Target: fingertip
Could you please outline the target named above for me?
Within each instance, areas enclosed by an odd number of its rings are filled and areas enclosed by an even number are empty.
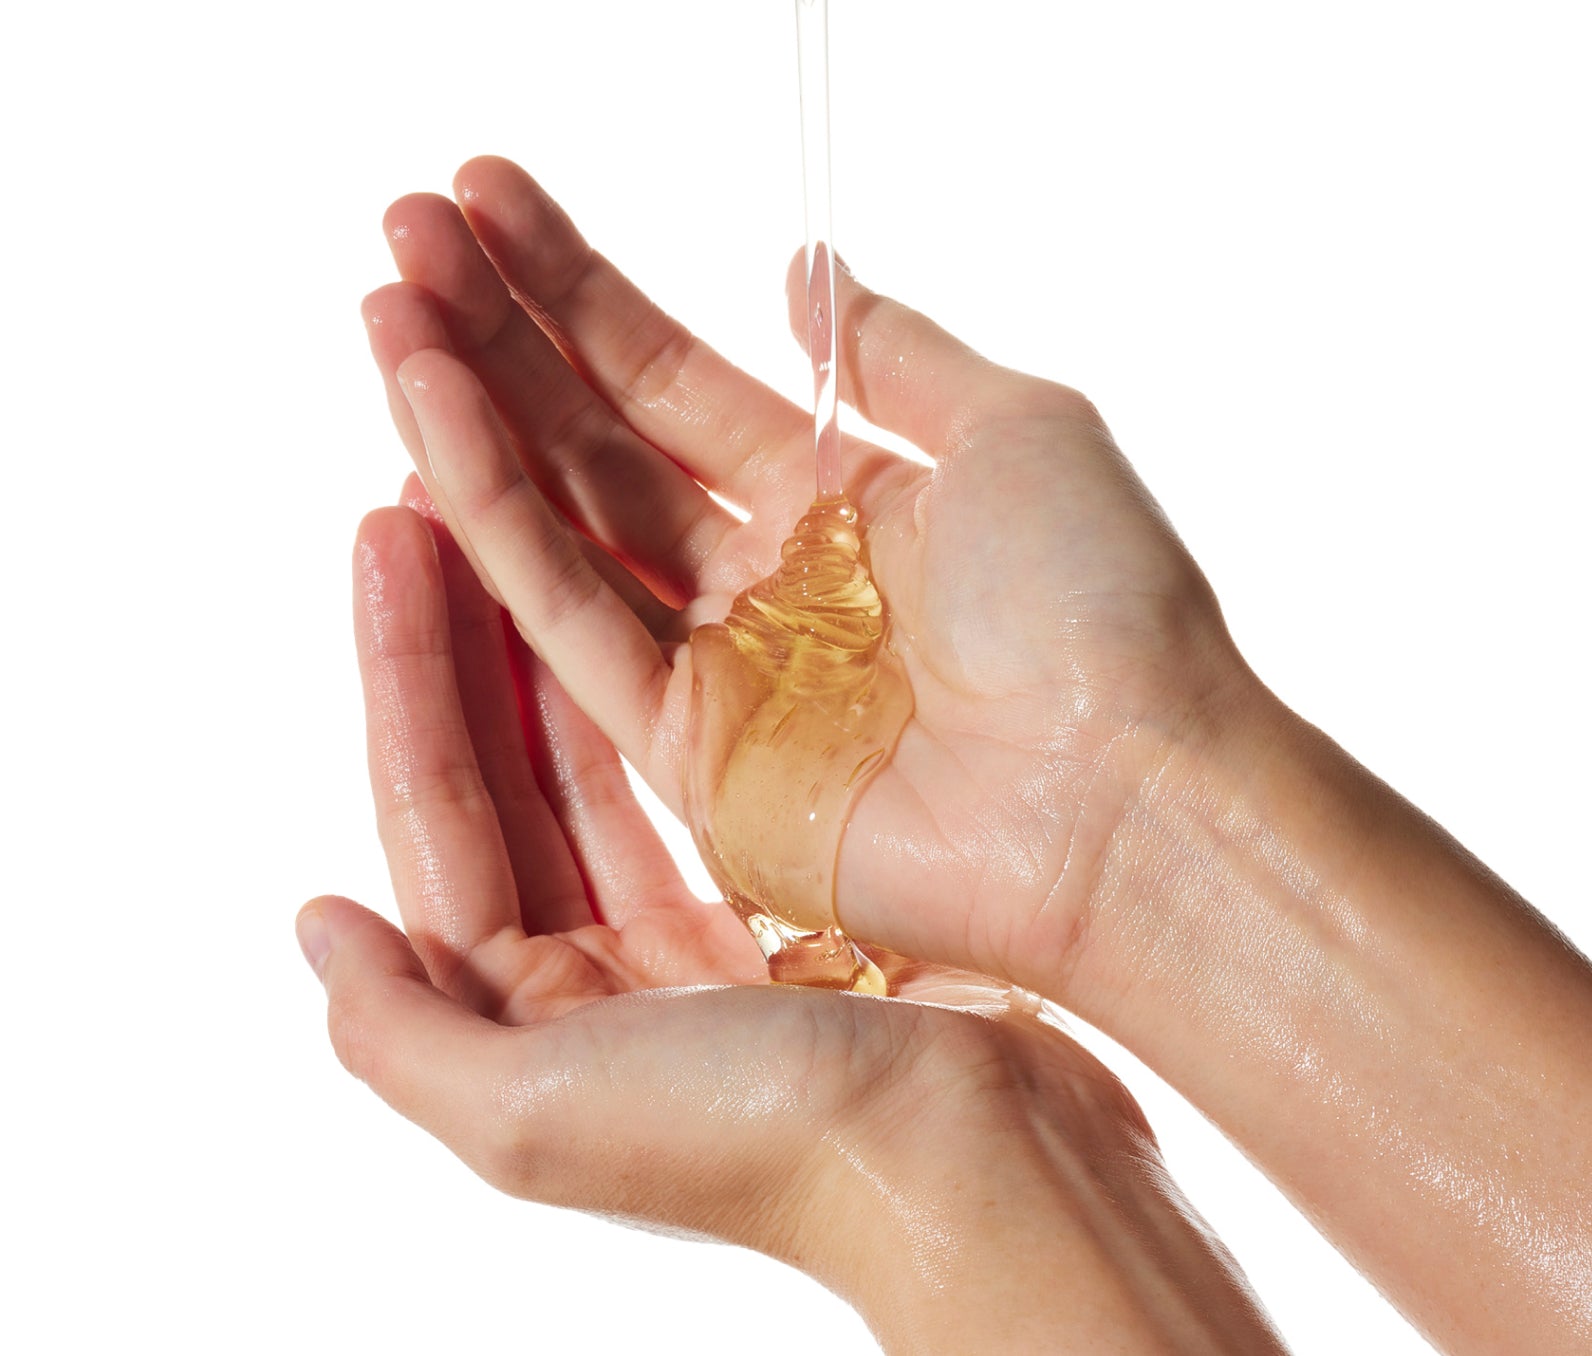
[[[367,326],[434,332],[436,336],[428,346],[446,346],[447,342],[434,299],[423,287],[406,280],[397,280],[383,285],[368,293],[361,303],[361,316]]]
[[[433,525],[442,523],[441,514],[418,472],[410,472],[404,479],[397,501],[398,505],[413,512]]]
[[[381,539],[384,508],[368,510],[362,517],[356,529],[354,541],[356,563],[364,565],[370,553],[376,550]]]
[[[463,1152],[478,1133],[483,1117],[482,1094],[497,1074],[497,1045],[482,1040],[502,1030],[449,998],[434,986],[408,938],[386,919],[342,897],[327,896],[311,901],[298,915],[311,933],[305,947],[318,944],[315,927],[325,926],[326,949],[318,971],[327,992],[327,1029],[339,1062],[397,1110]]]
[[[421,286],[405,281],[386,284],[369,293],[361,302],[361,313],[371,353],[387,387],[390,406],[401,436],[413,452],[415,443],[414,432],[394,387],[394,372],[407,356],[422,349],[436,348],[451,350],[452,345],[436,302]]]
[[[786,296],[798,305],[804,305],[806,282],[805,247],[798,247],[793,254],[788,265],[785,283]]]
[[[423,525],[415,508],[406,503],[379,506],[367,512],[362,518],[356,532],[356,543],[373,546],[384,551],[389,549],[393,543],[410,539],[418,541],[423,534]]]
[[[426,192],[403,195],[390,204],[383,215],[383,230],[390,246],[396,252],[402,249],[414,236],[419,219],[442,203],[450,209],[454,206],[448,199],[437,194]]]
[[[492,438],[494,447],[506,446],[507,432],[481,380],[471,367],[443,348],[426,348],[407,355],[395,370],[395,383],[413,413],[420,433],[421,455],[416,456],[417,466],[446,497],[451,495],[443,461],[457,469],[460,458],[476,456],[482,437]]]
[[[385,919],[348,898],[333,894],[315,897],[300,908],[295,921],[295,931],[307,961],[323,981],[328,980],[333,960],[349,949],[364,951],[376,949],[408,956],[414,964],[398,966],[399,970],[411,970],[423,980],[426,974],[405,937]]]
[[[345,898],[326,897],[307,906],[324,928],[325,951],[317,972],[328,995],[328,1034],[338,1059],[349,1072],[392,1102],[388,1087],[402,1062],[402,1052],[395,1052],[394,1030],[414,1002],[429,1003],[439,997],[406,936],[385,919]]]
[[[295,932],[302,954],[318,978],[322,978],[331,948],[331,938],[322,906],[324,899],[316,899],[302,906],[295,920]]]
[[[361,301],[360,311],[362,322],[368,327],[384,324],[383,312],[387,298],[385,296],[395,284],[385,284],[368,293]]]
[[[788,305],[788,318],[791,331],[805,352],[808,345],[807,306],[807,273],[805,247],[795,251],[787,269],[785,287]],[[837,312],[844,316],[848,306],[854,304],[858,298],[869,294],[869,290],[857,280],[850,267],[841,256],[835,254]]]
[[[506,174],[524,175],[524,171],[515,163],[503,157],[492,155],[479,155],[465,162],[456,172],[453,179],[455,199],[462,208],[480,201],[491,184]]]
[[[787,267],[786,284],[786,294],[805,299],[807,275],[806,246],[796,248]],[[837,277],[865,292],[867,287],[858,280],[854,271],[845,258],[836,251],[832,255]]]
[[[442,348],[422,348],[409,354],[396,366],[395,375],[400,388],[413,406],[431,393],[438,382],[446,376],[453,365],[450,355]]]
[[[436,543],[424,520],[410,507],[394,505],[376,508],[365,515],[357,530],[353,564],[356,644],[362,666],[374,659],[410,652],[416,629],[438,624],[427,617],[423,600],[441,590],[440,563]]]
[[[320,973],[328,983],[381,975],[415,980],[428,990],[434,989],[427,972],[406,935],[388,919],[344,896],[328,895],[315,898],[300,909],[299,920],[308,920],[312,931],[317,925],[324,930],[326,949]]]
[[[788,327],[799,348],[805,353],[809,351],[809,337],[806,310],[807,271],[805,264],[805,249],[797,249],[789,265],[785,284]]]
[[[420,518],[429,531],[433,549],[440,561],[457,548],[444,515],[431,496],[424,482],[418,474],[412,473],[405,479],[399,498],[399,506]]]
[[[590,248],[563,208],[534,177],[514,162],[496,156],[483,156],[466,163],[455,176],[455,196],[466,225],[477,243],[506,279],[515,274],[514,287],[534,295],[551,279],[559,279],[590,254]]]

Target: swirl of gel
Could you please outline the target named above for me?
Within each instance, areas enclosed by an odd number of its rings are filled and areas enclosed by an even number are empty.
[[[685,803],[692,834],[716,883],[760,943],[776,981],[884,992],[884,977],[841,931],[834,909],[834,872],[849,813],[858,791],[887,761],[913,706],[910,690],[899,662],[888,648],[886,607],[869,574],[855,508],[843,498],[815,502],[786,542],[776,572],[737,597],[725,621],[698,628],[691,637],[694,680],[686,760]]]

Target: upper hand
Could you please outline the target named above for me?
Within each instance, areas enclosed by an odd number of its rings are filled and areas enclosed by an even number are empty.
[[[1166,745],[1250,681],[1204,580],[1089,404],[1075,391],[995,367],[917,314],[839,277],[842,396],[875,423],[905,435],[936,461],[932,471],[853,438],[845,449],[846,485],[868,528],[873,571],[892,613],[893,641],[911,681],[916,709],[891,761],[858,796],[838,862],[836,912],[853,934],[898,951],[1005,975],[1058,975],[1072,958],[1136,793],[1157,774]],[[691,666],[683,640],[697,623],[722,616],[734,594],[771,570],[780,544],[813,495],[810,416],[729,364],[650,303],[584,240],[540,188],[508,162],[482,158],[459,172],[458,203],[423,194],[394,203],[386,222],[403,281],[372,294],[365,311],[397,423],[449,524],[530,643],[658,794],[677,811]],[[803,332],[800,264],[793,266],[792,326]],[[750,510],[744,525],[712,499],[709,488]]]

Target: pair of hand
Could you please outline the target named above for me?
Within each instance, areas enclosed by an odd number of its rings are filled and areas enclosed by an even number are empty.
[[[585,242],[535,184],[505,161],[480,160],[460,171],[458,201],[411,196],[390,209],[386,226],[404,280],[369,297],[365,314],[396,422],[423,478],[361,525],[356,557],[359,644],[378,817],[408,938],[347,900],[319,899],[300,915],[301,941],[329,990],[333,1041],[347,1066],[501,1188],[526,1196],[698,1230],[785,1256],[855,1300],[883,1336],[922,1349],[946,1339],[945,1286],[1024,1289],[1008,1338],[1044,1340],[1047,1292],[1081,1333],[1208,1332],[1217,1347],[1273,1342],[1228,1257],[1189,1219],[1132,1100],[1098,1062],[987,983],[923,966],[898,977],[901,1002],[766,987],[758,950],[729,911],[692,898],[629,792],[616,747],[677,810],[693,629],[765,572],[812,494],[809,417],[735,369],[659,312]],[[1053,996],[1102,902],[1138,790],[1161,771],[1166,743],[1241,688],[1245,677],[1206,585],[1087,403],[1074,392],[994,368],[924,319],[841,279],[844,398],[935,457],[933,473],[854,440],[844,458],[916,704],[893,760],[858,799],[839,865],[836,906],[849,931],[893,950],[1012,979],[1043,975]],[[833,1222],[860,1190],[895,1202],[844,1243]],[[948,1167],[1002,1210],[969,1214],[941,1193]],[[714,502],[708,487],[751,511],[745,524]],[[903,1237],[937,1253],[900,1262]]]

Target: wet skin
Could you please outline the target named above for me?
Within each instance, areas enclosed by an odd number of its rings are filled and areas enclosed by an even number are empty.
[[[891,1351],[1037,1350],[1059,1337],[1091,1349],[1277,1352],[1281,1348],[1236,1266],[1171,1182],[1143,1116],[1113,1076],[1048,1021],[1037,1003],[978,977],[912,964],[891,975],[910,1002],[768,986],[757,949],[727,910],[692,897],[633,797],[615,751],[502,621],[416,483],[401,508],[376,511],[362,525],[355,555],[356,621],[378,821],[407,935],[350,901],[326,896],[301,911],[300,942],[327,989],[332,1043],[348,1068],[507,1193],[747,1244],[800,1266],[854,1303]]]
[[[1134,1049],[1213,1117],[1427,1333],[1453,1350],[1568,1350],[1592,1340],[1592,1089],[1583,1053],[1592,1041],[1592,980],[1585,960],[1461,847],[1280,703],[1243,664],[1205,582],[1088,403],[1074,391],[994,367],[915,313],[842,277],[839,300],[847,400],[931,455],[932,471],[856,443],[847,452],[849,488],[871,530],[872,570],[891,606],[914,706],[893,757],[858,798],[836,869],[836,907],[857,935],[911,955],[994,973],[1066,1003]],[[372,295],[366,313],[397,421],[449,524],[524,636],[667,802],[677,805],[692,661],[679,642],[773,564],[775,549],[809,496],[806,416],[732,368],[635,292],[527,177],[502,161],[481,160],[460,171],[457,205],[429,195],[399,200],[386,220],[404,282]],[[751,510],[744,525],[715,505],[705,485]]]

